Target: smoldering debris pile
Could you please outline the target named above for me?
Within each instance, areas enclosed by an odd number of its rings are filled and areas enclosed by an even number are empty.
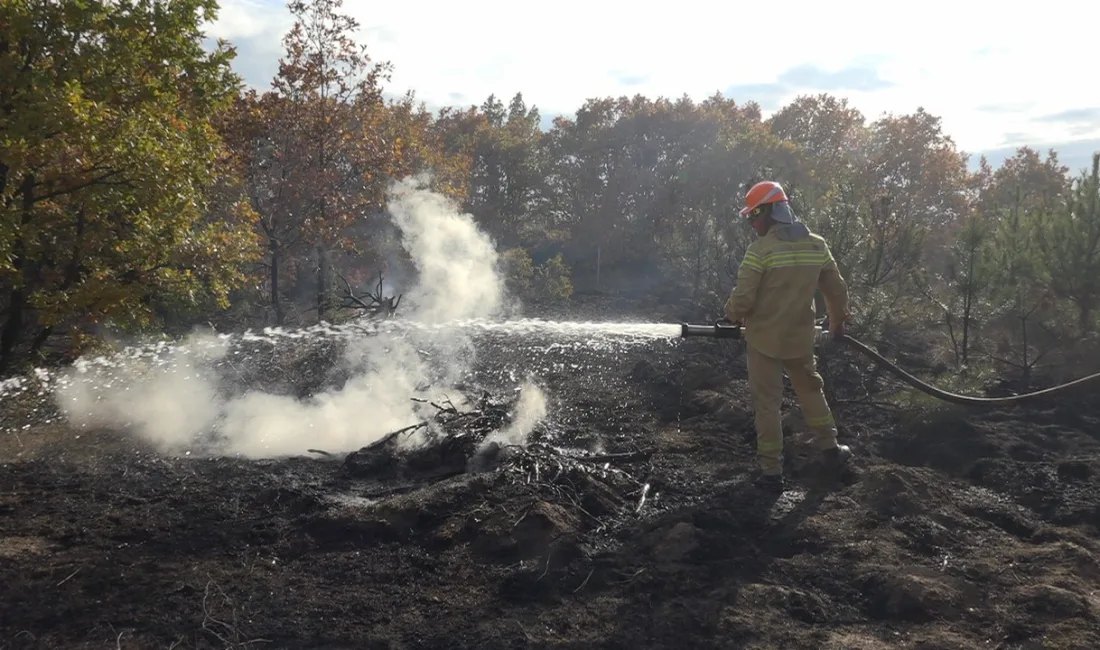
[[[599,490],[606,493],[639,490],[639,508],[648,494],[649,487],[611,464],[647,461],[652,452],[646,449],[607,454],[573,450],[553,444],[551,432],[546,425],[529,423],[540,418],[545,406],[541,392],[534,385],[527,385],[509,399],[494,397],[487,392],[466,408],[460,408],[450,401],[428,403],[435,411],[434,415],[415,424],[394,431],[375,442],[347,455],[343,462],[343,473],[350,478],[382,481],[398,479],[423,483],[467,473],[497,472],[509,481],[544,487],[560,492],[562,484],[569,484],[575,489],[592,475],[599,476],[605,485]],[[420,444],[411,447],[402,440],[420,434]],[[311,452],[329,455],[324,449]]]
[[[349,454],[344,461],[344,471],[348,476],[359,478],[389,479],[416,474],[423,478],[443,477],[465,472],[468,467],[475,467],[486,446],[499,444],[486,441],[493,435],[506,430],[513,422],[529,416],[517,409],[521,400],[518,396],[510,400],[494,398],[486,391],[475,403],[462,410],[449,400],[440,403],[413,397],[416,402],[426,403],[436,411],[433,416],[387,434],[377,441]],[[422,443],[412,448],[403,443],[414,435],[419,435]],[[322,449],[311,452],[324,453]]]
[[[463,409],[449,402],[431,404],[435,415],[349,454],[342,464],[345,494],[331,498],[331,507],[310,522],[311,534],[345,540],[348,530],[369,531],[373,539],[409,540],[413,537],[428,545],[468,542],[473,551],[493,563],[532,564],[530,580],[553,569],[555,574],[586,564],[585,558],[615,545],[620,532],[633,521],[653,516],[667,506],[648,478],[652,448],[615,453],[596,453],[555,445],[555,432],[545,425],[537,425],[523,444],[517,444],[512,434],[529,416],[533,392],[521,391],[507,400],[485,395]],[[400,440],[414,433],[422,434],[422,444],[411,449]],[[517,574],[518,586],[529,578],[526,569]]]

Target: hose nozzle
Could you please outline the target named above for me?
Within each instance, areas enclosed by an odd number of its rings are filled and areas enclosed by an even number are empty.
[[[733,324],[727,321],[718,321],[711,325],[703,325],[697,324],[681,323],[681,338],[696,337],[701,337],[725,339],[742,339],[742,330],[741,326]]]
[[[681,323],[681,338],[698,337],[739,340],[743,338],[742,326],[725,321],[718,321],[711,325]],[[829,332],[821,326],[816,326],[814,334],[815,344],[820,344],[830,340]]]

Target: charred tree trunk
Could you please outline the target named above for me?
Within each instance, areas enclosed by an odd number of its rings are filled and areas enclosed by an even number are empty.
[[[52,325],[42,328],[36,336],[30,349],[30,355],[33,357],[37,357],[53,332],[54,328]]]
[[[13,246],[12,263],[15,279],[9,292],[8,305],[8,317],[0,333],[0,372],[6,371],[14,360],[15,349],[24,332],[25,326],[25,312],[27,307],[29,286],[26,270],[26,243],[23,237],[26,226],[30,223],[34,201],[35,180],[32,174],[25,174],[19,192],[21,199],[21,230]]]
[[[67,291],[79,281],[81,273],[81,267],[83,242],[86,231],[86,213],[84,208],[80,207],[76,213],[75,235],[71,257],[65,269],[63,278],[59,290],[63,292]],[[39,356],[44,346],[54,331],[56,327],[52,324],[43,327],[34,338],[30,350],[31,357]]]
[[[23,333],[24,325],[23,317],[26,304],[26,296],[23,287],[12,288],[9,294],[8,317],[0,334],[0,372],[7,371],[14,360],[15,348]]]
[[[316,300],[317,304],[318,320],[323,321],[326,315],[328,285],[327,280],[328,271],[327,258],[323,246],[317,245],[318,267],[317,290]]]
[[[1023,366],[1022,373],[1023,383],[1025,388],[1031,386],[1031,362],[1029,352],[1028,325],[1028,321],[1030,313],[1020,315],[1022,340],[1022,356]]]
[[[275,325],[282,326],[284,322],[285,316],[280,299],[279,274],[279,268],[281,261],[281,249],[278,240],[273,238],[269,240],[270,262],[269,275],[271,304],[274,311]]]
[[[968,261],[967,281],[964,299],[964,305],[961,358],[963,366],[968,365],[969,355],[970,334],[974,295],[974,259],[976,255],[976,250],[971,250],[970,258]]]

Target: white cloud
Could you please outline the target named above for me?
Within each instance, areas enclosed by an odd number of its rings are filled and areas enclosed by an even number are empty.
[[[222,38],[234,42],[260,37],[264,40],[269,40],[276,50],[281,50],[281,36],[294,22],[284,6],[261,0],[221,0],[217,20],[207,27],[207,35],[212,38]]]
[[[492,92],[506,100],[518,91],[545,113],[572,113],[588,97],[636,94],[703,97],[735,85],[771,83],[787,69],[810,62],[829,72],[870,61],[894,87],[874,92],[838,92],[873,119],[884,111],[909,112],[920,106],[944,118],[945,128],[969,152],[1001,146],[1005,133],[1029,133],[1039,143],[1100,136],[1069,125],[1031,120],[1045,114],[1100,104],[1100,89],[1083,66],[1092,60],[1092,27],[1075,0],[1048,0],[1039,11],[1015,11],[1010,3],[937,1],[893,7],[868,0],[826,3],[796,0],[777,6],[701,1],[649,6],[625,1],[560,0],[535,10],[508,0],[470,0],[466,2],[371,3],[347,0],[343,10],[359,18],[372,57],[395,64],[389,91],[400,94],[409,88],[429,104],[450,105],[456,92],[478,104]],[[284,5],[268,0],[224,0],[218,22],[207,31],[240,45],[239,68],[254,85],[265,86],[277,68],[281,36],[291,23]],[[981,105],[1025,105],[1025,110],[994,112],[980,110]]]

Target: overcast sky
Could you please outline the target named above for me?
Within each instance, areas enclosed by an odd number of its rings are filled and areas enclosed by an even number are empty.
[[[946,131],[968,152],[989,152],[994,163],[1019,145],[1057,148],[1074,171],[1088,165],[1092,150],[1100,150],[1100,84],[1095,83],[1095,27],[1084,4],[1076,0],[1047,0],[1039,4],[966,0],[897,4],[856,0],[767,3],[680,1],[560,0],[537,5],[499,0],[388,2],[345,0],[344,10],[362,23],[359,36],[375,59],[391,61],[395,69],[388,90],[397,96],[410,88],[430,106],[480,104],[491,93],[506,101],[518,91],[546,117],[573,113],[586,98],[637,94],[677,97],[685,93],[699,100],[718,91],[740,102],[756,100],[768,113],[799,94],[825,92],[845,97],[872,120],[884,112],[905,113],[922,106],[943,118]],[[254,87],[267,88],[282,53],[281,38],[292,22],[281,0],[221,0],[220,16],[207,30],[208,37],[228,39],[239,48],[235,67]]]

